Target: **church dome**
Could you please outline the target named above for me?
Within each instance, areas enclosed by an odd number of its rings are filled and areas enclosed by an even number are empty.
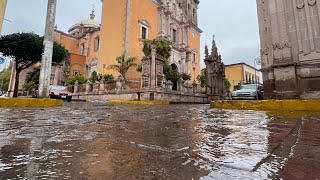
[[[100,27],[100,23],[94,19],[95,15],[93,10],[91,15],[90,13],[90,19],[83,20],[77,23],[70,27],[68,31],[69,33],[72,32],[77,29],[84,28],[98,28]]]

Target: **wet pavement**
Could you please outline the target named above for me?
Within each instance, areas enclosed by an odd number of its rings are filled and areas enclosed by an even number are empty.
[[[320,114],[297,117],[295,115],[289,116],[272,115],[265,112],[209,109],[209,105],[166,105],[162,106],[128,105],[110,105],[94,103],[85,103],[73,102],[64,104],[62,108],[44,109],[0,109],[0,179],[120,179],[199,179],[203,180],[214,179],[320,179]]]

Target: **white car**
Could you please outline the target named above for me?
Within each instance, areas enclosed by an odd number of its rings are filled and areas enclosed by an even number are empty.
[[[233,91],[232,94],[232,99],[235,100],[262,100],[263,98],[263,86],[259,84],[248,84],[246,85],[241,85],[238,90]]]

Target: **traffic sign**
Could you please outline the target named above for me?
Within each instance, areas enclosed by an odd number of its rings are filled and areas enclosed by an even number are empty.
[[[1,64],[5,63],[5,59],[1,57],[0,58],[0,64]]]

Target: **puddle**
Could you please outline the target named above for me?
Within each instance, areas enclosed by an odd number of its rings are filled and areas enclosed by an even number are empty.
[[[5,109],[0,112],[0,179],[99,179],[107,177],[107,179],[253,179],[270,179],[291,178],[297,176],[306,179],[315,179],[319,177],[320,148],[320,116],[290,117],[285,118],[263,112],[210,109],[208,105],[171,105],[161,106],[105,105],[101,103],[84,103],[75,102],[64,104],[62,108],[44,109]],[[303,168],[298,164],[303,164]]]

